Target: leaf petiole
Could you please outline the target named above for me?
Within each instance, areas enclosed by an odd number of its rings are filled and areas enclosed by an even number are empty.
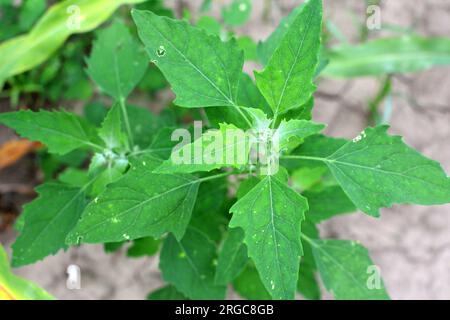
[[[131,128],[128,115],[125,104],[125,100],[122,96],[119,100],[119,103],[122,113],[128,137],[129,137],[130,149],[133,149],[134,145],[134,141],[132,131],[131,133]]]

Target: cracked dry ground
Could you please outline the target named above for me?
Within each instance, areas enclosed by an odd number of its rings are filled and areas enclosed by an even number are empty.
[[[379,266],[389,293],[393,299],[450,299],[450,205],[426,207],[401,205],[382,210],[381,219],[375,219],[360,213],[334,218],[320,226],[322,237],[358,240],[368,248],[375,264]],[[95,245],[71,249],[31,266],[24,267],[16,270],[18,274],[32,279],[61,299],[142,299],[147,293],[162,285],[157,259],[125,259],[123,251],[107,256],[101,246]],[[442,163],[446,172],[450,173],[450,89],[450,67],[444,67],[411,75],[394,77],[394,88],[393,109],[390,133],[403,135],[406,142],[426,155]],[[352,138],[366,126],[366,114],[367,102],[376,94],[379,84],[375,79],[361,79],[350,81],[321,80],[316,96],[315,121],[330,123],[327,134]],[[412,27],[420,34],[430,36],[450,36],[450,4],[448,0],[434,0],[415,2],[404,0],[382,0],[382,23]],[[356,36],[355,27],[351,22],[356,17],[362,20],[365,10],[362,1],[324,0],[326,16],[332,19],[351,40]],[[263,39],[269,34],[281,17],[300,1],[273,1],[273,7],[268,22],[262,23],[260,18],[263,12],[262,1],[255,1],[251,22],[238,32],[251,35],[257,39]],[[79,265],[82,271],[82,291],[68,291],[65,286],[67,266],[73,263]],[[9,245],[16,235],[11,231],[0,233],[0,241]],[[0,136],[1,143],[12,133],[3,129]],[[200,1],[187,1],[192,8],[198,8]],[[1,173],[2,182],[15,182]],[[16,173],[15,178],[19,179],[27,173]],[[416,103],[406,100],[405,97],[414,97]],[[247,65],[245,70],[251,70],[255,65]],[[5,175],[15,173],[12,168]],[[235,294],[230,294],[229,298],[236,298]],[[326,292],[324,298],[331,298]],[[219,15],[216,8],[214,14]]]

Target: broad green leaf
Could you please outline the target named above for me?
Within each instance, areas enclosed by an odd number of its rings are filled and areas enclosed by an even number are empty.
[[[231,4],[227,6],[222,7],[222,17],[225,23],[232,26],[239,26],[246,23],[250,17],[252,9],[252,0],[233,0]]]
[[[243,64],[243,53],[238,47],[235,40],[224,43],[216,36],[208,35],[201,29],[191,26],[185,21],[180,21],[158,16],[148,11],[132,10],[132,16],[137,26],[139,35],[146,47],[149,57],[161,70],[171,85],[177,97],[175,103],[180,106],[187,107],[236,106],[236,97]]]
[[[207,181],[201,184],[199,191],[198,198],[195,207],[195,211],[203,212],[209,215],[215,214],[218,210],[219,211],[224,201],[226,200],[228,191],[228,182],[226,177],[221,178],[212,181]]]
[[[290,170],[294,170],[300,168],[308,168],[312,169],[319,168],[327,169],[328,167],[323,162],[317,161],[317,158],[324,158],[336,151],[348,142],[348,140],[339,138],[335,138],[322,135],[315,135],[305,139],[304,143],[297,148],[291,153],[292,157],[287,156],[281,159],[281,164]]]
[[[339,240],[327,240],[311,239],[307,241],[311,244],[315,261],[322,280],[326,288],[333,294],[336,299],[345,300],[349,299],[356,300],[361,300],[390,299],[384,287],[380,274],[376,274],[376,267],[371,260],[367,251],[363,246],[353,241]]]
[[[310,157],[322,157],[326,156],[335,152],[349,142],[349,140],[341,138],[330,137],[323,135],[317,135],[305,139],[305,141],[300,147],[296,149],[295,154],[303,154]]]
[[[177,238],[181,239],[189,222],[198,191],[199,179],[188,175],[160,175],[152,173],[152,169],[159,164],[159,160],[150,155],[143,155],[134,160],[132,167],[126,175],[118,181],[108,185],[105,191],[90,203],[84,211],[79,222],[67,238],[67,244],[115,242],[136,239],[149,236],[158,238],[167,232],[172,232]]]
[[[283,120],[280,124],[277,130],[278,134],[279,142],[279,150],[285,150],[289,148],[294,147],[302,142],[306,137],[317,134],[323,130],[326,126],[322,124],[315,123],[315,122],[304,120],[289,120],[287,121]]]
[[[145,237],[143,238],[137,239],[133,241],[133,245],[128,249],[127,254],[128,257],[132,257],[151,256],[155,255],[158,251],[160,246],[160,242],[162,242],[158,239],[154,239],[153,237]]]
[[[379,216],[379,207],[389,207],[395,203],[409,203],[427,205],[444,204],[450,202],[450,179],[443,170],[439,163],[425,157],[415,150],[405,144],[400,136],[391,136],[387,134],[388,126],[384,125],[373,128],[369,128],[334,152],[324,157],[294,156],[287,156],[293,159],[305,159],[325,162],[347,195],[359,210],[373,216]]]
[[[225,167],[232,167],[239,168],[249,163],[249,155],[252,138],[247,132],[238,128],[233,125],[221,124],[219,130],[213,129],[206,132],[199,138],[193,142],[186,144],[180,148],[176,148],[172,153],[170,159],[166,160],[154,171],[158,173],[186,173],[202,171],[209,171]]]
[[[303,105],[296,109],[290,110],[283,115],[283,118],[289,120],[289,119],[306,120],[311,120],[312,118],[312,110],[314,106],[315,101],[313,96],[311,96],[311,98]]]
[[[8,78],[31,69],[48,59],[65,41],[72,34],[87,32],[95,28],[107,19],[121,5],[141,2],[144,0],[119,0],[111,2],[110,0],[66,0],[53,5],[38,22],[29,33],[17,37],[4,42],[0,46],[0,55],[2,58],[2,62],[0,66],[0,89],[3,82]]]
[[[125,131],[123,127],[122,115],[121,110],[119,104],[116,103],[112,106],[103,122],[101,127],[98,132],[99,135],[110,150],[115,150],[124,151],[129,148],[128,141]]]
[[[216,258],[216,247],[205,235],[193,228],[188,228],[183,238],[179,241],[171,234],[165,239],[160,256],[160,267],[163,279],[167,282],[175,286],[177,290],[189,298],[201,300],[206,299],[224,299],[225,295],[226,287],[214,284],[214,276],[215,270],[213,262]]]
[[[175,287],[171,285],[167,285],[167,286],[161,288],[154,291],[147,296],[147,300],[189,300],[182,293],[178,292],[176,288]]]
[[[160,127],[158,123],[159,119],[158,119],[147,109],[137,106],[127,105],[126,108],[134,143],[142,149],[148,147],[155,137],[155,135]]]
[[[66,249],[65,239],[67,235],[73,228],[76,224],[86,204],[85,193],[85,188],[80,188],[74,187],[60,183],[47,183],[40,186],[36,189],[40,197],[25,206],[22,214],[24,218],[24,222],[19,235],[12,247],[13,249],[12,266],[17,267],[33,263],[42,259],[49,255],[53,255],[61,249]]]
[[[54,297],[38,286],[32,282],[16,276],[11,272],[9,264],[8,257],[2,245],[0,243],[0,300],[51,300],[55,299]]]
[[[69,167],[63,172],[58,176],[58,180],[62,183],[81,188],[89,182],[89,177],[87,171]]]
[[[247,247],[249,257],[254,261],[266,288],[271,294],[274,299],[293,299],[295,294],[301,253],[300,231],[301,223],[304,218],[304,213],[308,208],[306,200],[294,191],[285,183],[272,176],[267,176],[234,205],[230,210],[233,214],[230,224],[230,228],[241,227],[245,234],[244,242]]]
[[[243,242],[244,238],[244,232],[239,227],[234,229],[230,229],[226,238],[222,245],[217,263],[217,268],[215,276],[215,283],[225,285],[234,280],[239,275],[246,265],[248,261],[247,250]]]
[[[310,250],[306,250],[305,246],[305,254],[301,261],[299,272],[299,277],[297,285],[297,288],[301,295],[307,299],[312,300],[320,300],[321,296],[320,288],[316,278],[316,269],[314,259]]]
[[[218,243],[222,240],[224,229],[225,231],[229,221],[228,202],[230,201],[227,196],[228,190],[228,182],[226,177],[204,182],[200,185],[197,200],[193,212],[192,218],[189,225],[204,233],[210,239]]]
[[[56,112],[51,112],[43,110],[36,112],[22,110],[17,112],[12,112],[0,114],[0,122],[14,129],[23,137],[28,138],[34,141],[39,141],[46,145],[50,153],[65,154],[71,151],[82,147],[86,147],[96,151],[101,151],[103,148],[94,127],[90,125],[87,121],[74,114],[63,111]]]
[[[272,116],[272,110],[254,82],[248,74],[242,72],[241,78],[239,84],[237,97],[238,105],[243,106],[250,108],[254,108],[263,110],[268,116]]]
[[[306,103],[311,97],[317,86],[312,83],[318,63],[318,58],[320,50],[320,42],[322,19],[322,0],[308,0],[302,8],[292,23],[263,71],[259,72],[255,72],[256,82],[258,87],[272,109],[274,113],[275,118],[286,111],[300,107]]]
[[[44,176],[44,181],[49,181],[53,179],[56,172],[64,167],[68,166],[73,167],[78,167],[82,165],[87,159],[89,155],[88,150],[78,149],[62,155],[48,153],[47,150],[41,150],[37,153],[38,157],[38,162],[40,167],[43,172]]]
[[[117,100],[123,100],[128,96],[145,74],[148,64],[148,59],[144,50],[137,41],[135,41],[125,25],[117,21],[108,28],[99,31],[90,56],[87,60],[87,71],[90,76],[104,92]]]
[[[167,127],[160,130],[154,136],[153,142],[146,149],[135,152],[135,154],[150,154],[158,157],[162,159],[166,159],[170,156],[173,149],[177,143],[175,141],[171,141],[171,136],[175,128],[171,128]]]
[[[295,20],[305,4],[303,4],[293,9],[290,14],[282,19],[276,29],[265,41],[258,42],[257,51],[258,58],[264,67],[267,64],[275,51],[279,46],[282,40],[292,24]]]
[[[233,282],[233,287],[236,292],[242,297],[251,300],[271,300],[271,296],[269,294],[261,281],[260,277],[257,270],[252,266],[248,265],[243,271]]]
[[[189,225],[197,229],[203,233],[211,240],[217,243],[219,243],[222,238],[224,230],[225,230],[229,220],[225,214],[228,212],[229,207],[225,208],[221,207],[219,211],[203,212],[193,212],[192,220]]]
[[[302,241],[302,245],[304,252],[304,254],[300,261],[299,276],[297,286],[298,291],[307,299],[316,300],[320,299],[321,295],[320,288],[318,282],[316,278],[316,265],[310,244],[306,241]],[[319,238],[319,233],[315,225],[307,219],[302,226],[302,232],[309,237],[315,239]]]
[[[294,189],[298,189],[302,191],[304,190],[308,190],[313,188],[317,188],[318,186],[322,186],[323,182],[323,178],[325,178],[328,171],[326,167],[315,167],[317,168],[302,167],[292,172],[291,177],[292,185]]]
[[[353,46],[349,45],[344,45],[332,48],[326,55],[330,62],[324,70],[322,74],[325,76],[341,78],[350,78],[364,76],[374,76],[386,74],[414,72],[427,69],[434,66],[450,64],[450,39],[446,38],[425,38],[417,36],[405,36],[396,38],[382,38]]]
[[[272,175],[274,177],[281,182],[288,184],[289,182],[289,173],[285,167],[281,166],[279,166],[277,172]]]
[[[14,230],[21,232],[25,223],[25,218],[23,214],[20,214],[18,218],[16,220],[13,227],[14,227]]]
[[[233,124],[238,127],[244,129],[248,129],[252,128],[251,117],[247,110],[261,109],[266,115],[270,116],[272,115],[272,111],[254,83],[248,74],[242,73],[239,83],[237,98],[237,104],[240,106],[247,106],[247,108],[240,108],[240,110],[233,108],[214,107],[206,108],[205,111],[212,126],[218,128],[220,123],[226,123]]]
[[[319,223],[320,222],[341,214],[354,212],[357,210],[354,204],[348,197],[340,186],[330,186],[319,190],[311,190],[305,191],[302,195],[308,199],[309,208],[308,215],[308,219],[315,223]]]

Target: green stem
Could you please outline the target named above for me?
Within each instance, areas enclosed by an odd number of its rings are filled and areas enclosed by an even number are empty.
[[[124,98],[120,98],[119,101],[120,106],[124,120],[125,124],[126,131],[129,138],[130,148],[133,149],[134,145],[134,139],[131,131],[131,127],[129,121],[129,119],[125,104],[125,100]]]
[[[369,115],[368,124],[370,125],[374,125],[378,124],[379,120],[379,108],[381,104],[386,98],[390,93],[392,89],[392,84],[391,77],[389,74],[383,81],[380,86],[379,90],[373,100],[369,102]]]
[[[278,115],[278,113],[275,113],[273,117],[273,119],[270,126],[271,129],[274,129],[277,121]]]
[[[198,182],[203,182],[220,178],[226,176],[228,176],[234,174],[234,172],[232,171],[228,172],[227,172],[219,174],[212,176],[210,176],[202,178],[199,179]]]
[[[302,239],[303,239],[307,242],[312,246],[316,246],[316,245],[311,238],[310,238],[303,233],[300,234],[300,235]]]
[[[97,144],[89,142],[85,142],[85,145],[91,147],[95,150],[100,151],[98,152],[103,152],[104,148],[101,146]]]
[[[298,159],[309,160],[325,162],[331,162],[334,160],[330,160],[326,158],[317,157],[307,156],[306,156],[288,155],[280,157],[283,159]]]
[[[246,122],[249,126],[249,128],[252,128],[253,126],[251,122],[252,121],[249,121],[248,117],[244,114],[240,108],[241,108],[240,106],[236,105],[234,105],[234,106],[241,116]]]
[[[97,174],[93,177],[87,182],[82,186],[79,192],[83,192],[89,188],[100,176],[100,174]]]

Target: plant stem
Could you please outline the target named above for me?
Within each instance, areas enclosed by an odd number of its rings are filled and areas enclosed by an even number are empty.
[[[125,104],[125,100],[124,98],[120,98],[119,101],[120,106],[124,120],[127,133],[128,137],[129,137],[130,149],[133,149],[134,145],[134,139],[132,134],[128,115]]]
[[[300,237],[301,235],[301,239],[302,238],[310,244],[312,245],[312,241],[311,238],[310,238],[303,233],[301,233]]]
[[[309,160],[325,162],[331,162],[333,161],[326,158],[316,157],[308,156],[290,155],[280,157],[283,159],[298,159]]]
[[[219,174],[212,176],[210,176],[202,178],[199,179],[198,182],[203,182],[220,178],[226,176],[228,176],[234,174],[234,172],[230,171],[231,172],[227,172]]]
[[[378,110],[380,105],[386,98],[390,93],[392,89],[392,84],[391,77],[389,74],[383,81],[380,86],[379,90],[373,100],[369,102],[369,113],[368,124],[370,125],[374,125],[378,124],[379,120],[379,114]]]
[[[243,113],[241,109],[240,109],[241,107],[237,105],[234,105],[234,106],[239,113],[249,126],[251,129],[253,125],[252,124],[249,120],[247,116]]]
[[[104,151],[104,147],[103,147],[100,145],[94,143],[88,142],[87,142],[84,144],[93,148],[93,149],[98,151],[100,152]]]

